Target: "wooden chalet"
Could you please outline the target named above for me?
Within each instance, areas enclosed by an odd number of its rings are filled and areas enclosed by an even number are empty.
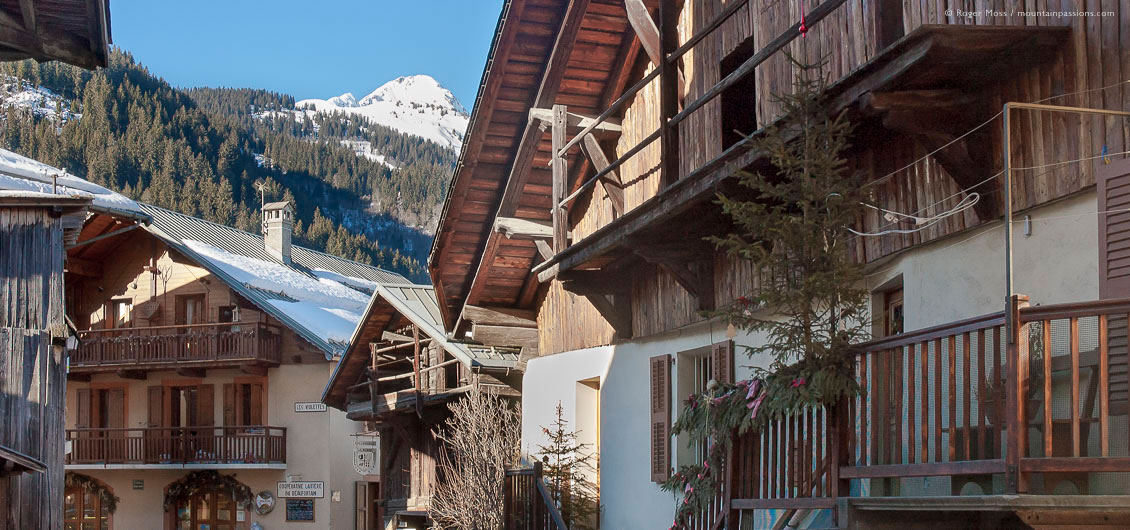
[[[1124,281],[1123,188],[1130,148],[1130,42],[1126,38],[1130,9],[1108,2],[1015,2],[1008,11],[947,1],[924,3],[881,0],[508,0],[505,4],[429,262],[445,325],[459,336],[472,331],[475,308],[536,313],[539,358],[530,359],[523,384],[531,389],[535,365],[568,366],[567,358],[608,351],[599,406],[603,522],[614,527],[668,527],[651,507],[674,507],[655,485],[693,451],[668,434],[678,398],[737,362],[717,326],[700,314],[755,291],[758,274],[748,264],[713,250],[702,237],[728,233],[731,224],[713,201],[718,193],[740,194],[735,176],[741,170],[767,170],[767,161],[746,141],[782,117],[774,96],[789,91],[795,73],[785,53],[811,62],[827,59],[827,105],[856,124],[848,159],[852,169],[868,175],[868,200],[879,208],[921,216],[942,214],[976,193],[976,205],[923,227],[887,219],[879,209],[859,220],[859,232],[900,231],[852,240],[855,254],[870,266],[873,303],[876,341],[860,345],[857,376],[868,397],[827,410],[807,411],[737,443],[717,505],[695,523],[702,528],[734,528],[781,514],[802,519],[815,513],[880,526],[894,517],[929,524],[995,525],[1076,523],[1127,524],[1130,515],[1096,494],[1130,495],[1109,473],[1130,472],[1130,454],[1120,441],[1126,435],[1125,321],[1130,290]],[[1004,233],[1014,232],[1015,275],[1005,282]],[[973,492],[987,496],[977,501],[954,497]],[[1051,503],[1049,493],[1075,495]],[[740,334],[738,345],[760,340]]]
[[[60,413],[55,434],[60,449],[55,468],[68,475],[67,488],[40,505],[54,513],[60,528],[247,528],[256,522],[268,527],[284,524],[299,507],[312,529],[348,526],[376,500],[352,493],[378,483],[377,475],[363,476],[352,468],[350,435],[360,429],[341,412],[322,408],[317,399],[378,283],[404,284],[406,279],[395,273],[290,244],[294,207],[284,202],[264,207],[263,234],[254,234],[131,200],[112,191],[11,152],[0,150],[0,193],[42,194],[51,191],[84,197],[91,207],[72,224],[65,257],[60,246],[58,297],[60,319],[64,305],[79,342],[66,358],[66,423]],[[207,470],[236,481],[278,505],[261,512],[239,502],[227,486],[197,482],[196,472]],[[318,483],[322,493],[304,499],[283,498],[279,482]],[[25,291],[7,287],[2,293],[23,296]],[[108,500],[101,492],[118,497],[114,512]],[[179,495],[186,481],[192,484],[191,495]]]
[[[91,201],[87,198],[26,191],[12,192],[0,192],[0,249],[3,285],[0,291],[0,415],[5,425],[0,431],[0,528],[62,528],[60,503],[42,502],[47,498],[61,501],[63,494],[63,449],[64,401],[66,382],[65,349],[71,336],[63,311],[63,262],[65,246],[73,244]]]
[[[503,395],[517,397],[518,392],[505,383],[519,381],[519,347],[503,348],[459,341],[449,337],[443,330],[440,311],[432,287],[423,285],[381,284],[377,288],[344,356],[330,379],[322,398],[327,405],[345,411],[349,419],[366,423],[369,433],[379,436],[380,505],[383,515],[364,528],[383,528],[387,525],[425,524],[434,488],[441,478],[438,472],[441,443],[434,435],[452,415],[446,404],[463,395],[475,385],[489,386]],[[518,322],[517,317],[508,317],[510,322]]]

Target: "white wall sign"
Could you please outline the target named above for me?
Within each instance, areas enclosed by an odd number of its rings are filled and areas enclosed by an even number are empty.
[[[373,474],[377,471],[377,464],[376,460],[377,454],[375,450],[369,449],[355,448],[354,455],[354,468],[357,473],[362,475]]]
[[[303,482],[277,482],[277,497],[282,498],[324,498],[324,482],[320,481],[305,481]]]
[[[322,412],[327,411],[327,405],[320,402],[295,402],[295,412]]]

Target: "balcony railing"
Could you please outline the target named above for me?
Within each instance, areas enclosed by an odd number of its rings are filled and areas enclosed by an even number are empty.
[[[921,477],[950,477],[951,494],[1087,492],[1100,477],[1093,474],[1130,470],[1126,444],[1111,442],[1126,435],[1128,395],[1127,321],[1130,299],[1029,307],[1020,296],[1015,335],[1009,338],[1003,311],[861,344],[854,368],[863,395],[829,408],[816,408],[770,422],[767,428],[738,437],[727,460],[728,482],[720,488],[720,506],[700,518],[713,522],[747,509],[809,509],[834,507],[837,497],[884,494],[855,480]],[[1004,478],[994,486],[993,475]]]
[[[153,368],[174,364],[199,363],[203,365],[259,361],[278,364],[281,359],[279,333],[271,326],[260,323],[217,323],[208,324],[122,328],[79,331],[81,345],[70,356],[70,371],[92,371],[137,368]]]
[[[286,464],[286,428],[267,426],[199,426],[201,427],[103,428],[68,429],[65,437],[71,449],[64,460],[67,465],[85,464],[92,465],[168,465],[201,464],[229,465],[238,464]]]

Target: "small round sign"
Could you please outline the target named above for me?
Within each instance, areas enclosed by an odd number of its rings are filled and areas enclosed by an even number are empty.
[[[276,501],[274,494],[267,490],[263,490],[257,494],[254,500],[254,509],[257,514],[262,515],[270,513],[274,508]]]

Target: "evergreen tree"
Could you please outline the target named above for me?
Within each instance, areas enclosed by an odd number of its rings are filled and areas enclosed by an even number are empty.
[[[559,509],[568,530],[591,530],[595,528],[599,506],[599,495],[597,485],[589,478],[597,473],[596,457],[590,450],[591,445],[578,442],[576,431],[569,430],[568,421],[564,419],[562,406],[560,402],[556,406],[554,423],[542,430],[549,440],[548,445],[539,445],[537,454],[544,464],[543,473],[551,495]]]

